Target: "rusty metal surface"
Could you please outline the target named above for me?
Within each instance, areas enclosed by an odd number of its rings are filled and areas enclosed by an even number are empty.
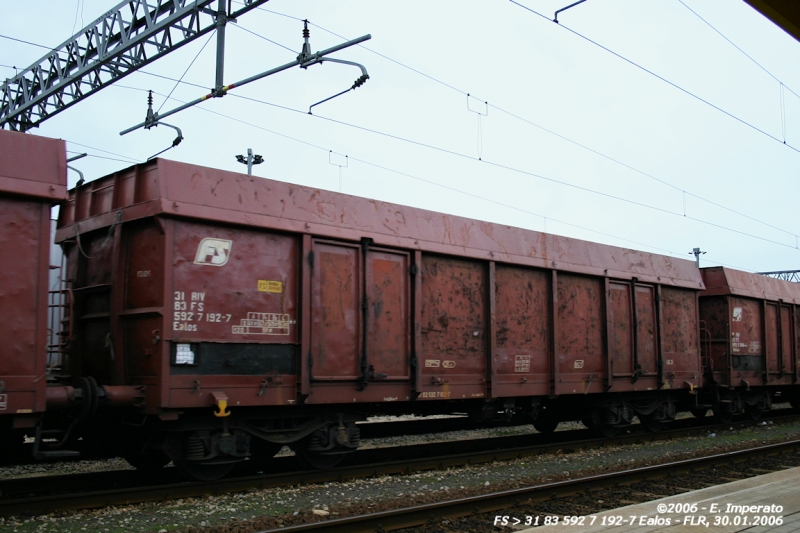
[[[730,384],[730,364],[729,360],[730,350],[729,344],[731,338],[728,319],[728,302],[725,296],[714,296],[712,297],[704,297],[699,299],[700,318],[703,329],[703,333],[701,341],[703,367],[713,372],[715,381],[719,383]]]
[[[794,309],[785,305],[780,308],[781,321],[780,325],[781,339],[781,349],[779,369],[780,373],[794,373],[796,353],[796,333],[794,329],[794,322],[792,316]]]
[[[701,295],[715,295],[730,294],[774,301],[782,300],[787,303],[800,304],[800,284],[777,279],[767,276],[740,271],[724,267],[713,267],[700,269],[707,289]]]
[[[780,345],[779,340],[778,306],[776,305],[767,303],[765,307],[765,311],[766,369],[769,373],[777,372],[779,364],[779,349]]]
[[[172,286],[168,287],[171,297],[167,304],[170,309],[170,334],[165,337],[175,341],[182,340],[224,342],[293,344],[298,342],[297,319],[299,243],[296,237],[249,229],[180,221],[174,221],[173,254],[171,268]]]
[[[39,411],[44,410],[44,379],[35,379],[44,374],[46,365],[49,255],[50,205],[37,201],[29,201],[16,197],[5,197],[0,194],[0,248],[6,252],[0,255],[0,301],[5,312],[0,324],[0,378],[4,390],[0,391],[0,415],[9,413]]]
[[[795,357],[794,346],[795,332],[793,327],[792,314],[792,308],[783,304],[780,308],[780,344],[781,348],[780,355],[780,362],[778,365],[778,370],[781,374],[786,372],[790,373],[794,373],[794,361]]]
[[[34,136],[0,129],[0,193],[11,193],[41,199],[54,204],[66,198],[67,173],[65,144],[63,140]]]
[[[74,338],[67,353],[65,364],[68,373],[76,379],[86,376],[92,376],[101,384],[113,384],[114,372],[111,323],[112,318],[111,305],[112,277],[114,258],[114,240],[107,229],[83,234],[65,245],[65,252],[68,266],[67,271],[73,293]]]
[[[762,357],[764,353],[762,327],[762,305],[760,301],[746,298],[740,298],[730,297],[731,315],[729,324],[731,339],[731,355],[741,355]],[[774,316],[770,319],[768,311],[767,328],[768,332],[772,327],[772,333],[767,332],[767,351],[775,351],[776,347],[769,348],[770,343],[774,343],[777,336],[775,325]]]
[[[405,253],[394,253],[387,251],[370,250],[368,254],[366,278],[368,303],[368,363],[373,366],[376,373],[385,374],[387,379],[407,380],[410,376],[409,365],[411,336],[410,325],[410,294],[409,255]]]
[[[487,269],[484,263],[457,258],[434,255],[423,255],[421,269],[423,293],[421,326],[422,342],[422,352],[418,359],[418,374],[417,389],[423,391],[420,398],[480,398],[485,396],[485,386],[487,343]]]
[[[631,300],[631,285],[627,283],[609,283],[610,309],[611,313],[609,334],[611,339],[611,349],[612,371],[614,376],[630,376],[634,371],[633,350],[633,338]]]
[[[359,375],[359,358],[361,351],[361,307],[362,289],[360,259],[360,250],[357,246],[340,245],[315,241],[312,300],[312,379],[356,379]]]
[[[550,371],[551,318],[550,301],[550,277],[548,271],[521,268],[508,265],[498,265],[496,269],[496,303],[497,353],[493,361],[493,370],[497,375],[493,390],[493,395],[512,394],[545,394],[549,391]],[[500,389],[499,385],[508,385],[507,389]]]
[[[603,362],[605,357],[604,342],[605,310],[603,279],[589,277],[559,274],[558,279],[558,294],[557,317],[559,329],[556,341],[558,362],[558,371],[562,381],[571,382],[587,380],[590,373],[594,375],[594,381],[599,382],[605,373]]]
[[[49,268],[51,227],[50,214],[51,206],[66,196],[66,160],[64,141],[0,130],[0,249],[4,250],[0,258],[0,301],[6,312],[0,322],[0,415],[39,412],[44,411],[46,403],[46,381],[44,377],[47,361]]]
[[[637,362],[645,374],[654,374],[657,369],[657,334],[654,287],[648,286],[636,285],[635,291],[636,295],[637,339]]]
[[[669,379],[670,374],[674,375],[675,379],[688,380],[697,386],[701,385],[701,368],[699,338],[699,313],[697,292],[667,287],[661,287],[661,333],[663,368],[665,379]]]
[[[214,169],[158,159],[90,183],[71,193],[71,199],[61,218],[58,240],[72,236],[77,228],[66,228],[73,222],[84,220],[90,227],[108,225],[108,219],[100,216],[102,206],[119,207],[138,204],[140,209],[127,212],[125,217],[146,216],[159,212],[229,223],[236,223],[357,241],[364,237],[372,238],[375,244],[483,259],[625,279],[636,277],[644,282],[702,288],[702,280],[693,262],[479,221]],[[113,185],[117,192],[111,196],[105,189]]]

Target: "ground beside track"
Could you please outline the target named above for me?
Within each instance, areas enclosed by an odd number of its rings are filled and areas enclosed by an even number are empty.
[[[172,532],[241,533],[319,519],[318,513],[323,511],[334,517],[437,501],[551,481],[744,448],[754,445],[788,440],[800,437],[800,425],[767,424],[748,429],[720,431],[715,435],[583,451],[566,449],[560,453],[507,462],[401,476],[387,476],[341,483],[262,490],[156,504],[152,503],[90,511],[61,513],[22,519],[0,519],[0,531],[35,533],[96,531],[106,533]],[[454,523],[452,528],[437,531],[463,531]]]

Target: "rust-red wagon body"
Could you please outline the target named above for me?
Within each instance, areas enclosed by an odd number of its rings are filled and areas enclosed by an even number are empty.
[[[786,387],[800,382],[800,366],[798,362],[798,348],[800,329],[798,310],[800,303],[800,284],[722,267],[702,268],[706,289],[701,293],[700,308],[704,338],[703,344],[705,372],[710,381],[728,391],[741,390],[745,398],[763,397],[760,409],[766,407],[769,400],[767,391],[763,387],[777,389],[784,388],[787,395],[793,395]]]
[[[348,405],[355,411],[421,410],[411,405],[465,399],[480,407],[495,399],[543,398],[540,403],[564,396],[691,390],[701,385],[697,299],[703,281],[692,262],[468,219],[161,159],[107,176],[74,190],[61,212],[57,239],[66,249],[75,302],[75,350],[71,360],[73,377],[92,375],[102,385],[146,385],[146,412],[169,419],[190,408],[219,409],[221,398],[232,412],[245,407]]]
[[[48,342],[48,304],[51,234],[51,207],[66,198],[66,155],[64,141],[0,130],[0,300],[3,311],[0,329],[0,416],[10,415],[15,426],[27,426],[33,424],[46,407],[46,374]]]

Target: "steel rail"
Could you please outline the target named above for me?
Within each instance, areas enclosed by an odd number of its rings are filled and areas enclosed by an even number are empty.
[[[493,512],[516,505],[522,501],[540,501],[606,487],[665,477],[670,474],[689,472],[717,466],[738,463],[761,457],[800,450],[800,439],[788,442],[764,446],[705,457],[591,476],[452,500],[350,517],[326,520],[316,522],[261,531],[257,533],[301,533],[321,531],[328,533],[352,533],[391,530],[424,525],[432,516],[451,519],[476,514]]]
[[[85,492],[78,491],[81,477],[76,475],[42,477],[0,481],[0,491],[7,497],[0,499],[0,516],[34,515],[66,510],[97,508],[107,506],[193,497],[252,489],[263,489],[291,485],[334,482],[373,476],[406,474],[413,472],[509,460],[543,454],[565,449],[590,449],[622,444],[632,444],[658,440],[668,440],[699,433],[705,433],[717,425],[652,433],[637,433],[620,437],[576,440],[542,444],[536,435],[491,438],[458,442],[459,454],[451,454],[454,442],[442,442],[409,446],[360,450],[347,458],[349,465],[327,470],[298,470],[298,460],[293,457],[281,457],[270,462],[270,475],[249,475],[199,483],[178,480],[174,469],[168,468],[159,474],[160,480],[153,476],[139,476],[137,486],[103,490],[89,483]],[[128,477],[136,480],[137,474],[134,470],[100,474],[103,480]],[[34,485],[39,483],[49,487],[69,487],[72,492],[44,494]],[[740,428],[761,422],[750,421],[723,425]],[[780,419],[787,422],[798,420],[798,414]],[[387,460],[398,455],[401,448],[405,460]],[[585,436],[587,431],[579,430],[575,432]],[[34,497],[20,497],[34,492]],[[84,474],[84,478],[91,479],[92,474]]]

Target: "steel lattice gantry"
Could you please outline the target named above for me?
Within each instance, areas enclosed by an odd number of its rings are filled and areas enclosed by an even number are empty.
[[[6,80],[0,89],[0,128],[24,131],[37,126],[43,121],[142,67],[268,1],[264,0],[244,0],[244,5],[234,12],[229,0],[224,10],[225,2],[216,0],[125,0],[13,78]],[[215,3],[219,4],[216,10],[211,7]]]
[[[789,271],[785,271],[763,272],[757,272],[760,274],[771,277],[787,281],[796,282],[800,282],[800,270],[793,270]]]

